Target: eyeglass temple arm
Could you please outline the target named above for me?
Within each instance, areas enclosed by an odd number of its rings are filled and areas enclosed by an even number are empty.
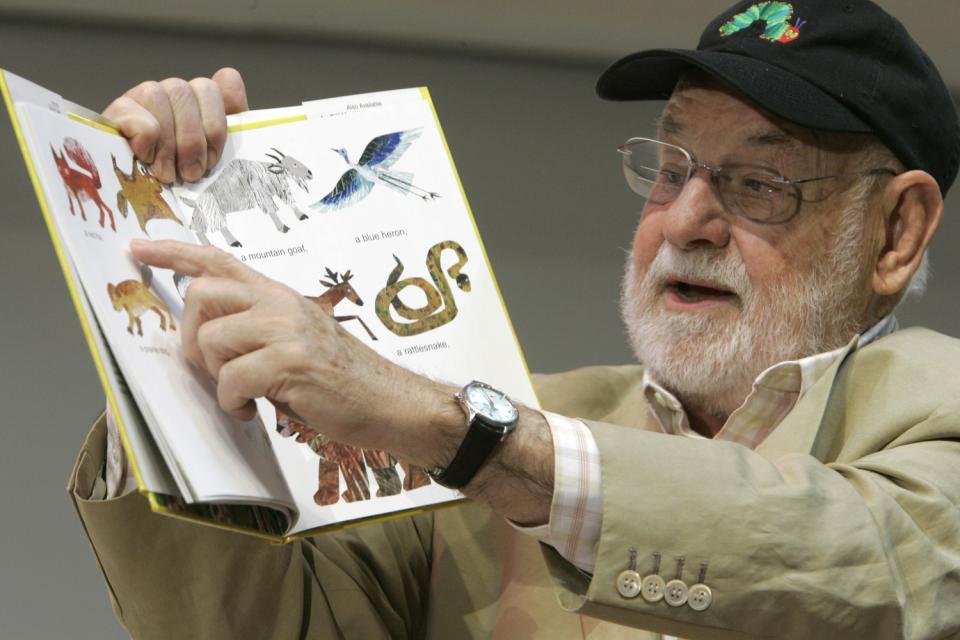
[[[851,175],[857,175],[864,176],[888,174],[892,176],[898,175],[898,172],[886,167],[879,167],[861,172],[837,174],[796,180],[783,180],[782,184],[795,184],[793,185],[805,184],[828,179],[834,179]]]

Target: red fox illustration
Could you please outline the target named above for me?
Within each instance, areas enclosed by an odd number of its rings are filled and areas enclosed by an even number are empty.
[[[73,205],[75,199],[80,210],[82,219],[86,220],[85,212],[82,203],[83,198],[92,201],[98,206],[100,214],[99,225],[105,227],[105,215],[109,215],[112,230],[117,231],[113,213],[100,196],[98,190],[102,186],[99,173],[93,160],[88,151],[75,138],[67,137],[64,141],[60,155],[51,145],[51,150],[59,173],[67,191],[71,214],[76,215]],[[82,171],[74,168],[68,163],[67,158],[73,161]]]

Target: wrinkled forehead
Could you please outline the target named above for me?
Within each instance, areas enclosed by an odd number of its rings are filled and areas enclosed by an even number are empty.
[[[760,108],[731,88],[707,76],[696,76],[680,80],[657,121],[657,138],[685,148],[702,161],[719,164],[732,161],[744,161],[773,166],[789,177],[807,177],[826,170],[832,171],[838,169],[842,159],[822,148],[820,132],[785,121]]]

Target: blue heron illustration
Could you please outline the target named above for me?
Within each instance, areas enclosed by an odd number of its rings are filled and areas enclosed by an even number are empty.
[[[366,197],[378,182],[404,195],[414,195],[427,202],[440,197],[438,193],[423,189],[413,184],[413,173],[392,171],[391,168],[422,133],[422,127],[377,136],[367,144],[358,163],[352,163],[345,148],[331,149],[340,155],[350,167],[341,177],[332,190],[318,201],[310,205],[312,209],[324,212],[335,211],[355,204]]]

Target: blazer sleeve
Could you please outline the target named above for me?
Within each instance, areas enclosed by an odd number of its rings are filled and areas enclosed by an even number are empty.
[[[779,638],[953,638],[960,634],[960,423],[960,401],[946,402],[885,447],[847,462],[825,464],[810,455],[792,454],[770,459],[737,444],[674,437],[590,421],[601,454],[604,507],[595,574],[585,577],[551,549],[543,550],[563,608],[626,625],[646,628],[689,638],[741,638],[774,635]],[[677,558],[684,558],[683,580],[692,587],[703,565],[706,571],[704,582],[712,591],[712,604],[704,610],[621,596],[616,586],[619,573],[628,568],[630,548],[637,551],[637,571],[643,576],[652,572],[655,553],[662,557],[659,575],[668,581],[676,577]]]
[[[103,416],[94,427],[81,450],[68,488],[106,582],[116,615],[132,637],[145,639],[194,638],[216,639],[255,638],[396,638],[419,637],[424,634],[431,551],[432,517],[424,515],[332,533],[285,545],[281,545],[152,513],[145,498],[136,492],[111,500],[100,500],[106,437]]]

